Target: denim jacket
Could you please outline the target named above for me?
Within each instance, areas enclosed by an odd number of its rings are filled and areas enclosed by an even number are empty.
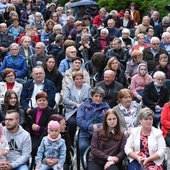
[[[65,161],[66,153],[66,149],[65,140],[60,138],[59,140],[55,141],[50,141],[47,137],[46,135],[42,140],[40,146],[39,145],[37,155],[35,159],[36,159],[36,164],[41,164],[43,158],[53,158],[58,159],[58,161],[57,165],[63,166],[63,165]]]

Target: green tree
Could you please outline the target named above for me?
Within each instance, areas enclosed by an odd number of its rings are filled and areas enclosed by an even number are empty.
[[[165,8],[166,5],[169,4],[170,4],[170,1],[168,0],[160,0],[162,1],[154,0],[149,0],[151,1],[146,0],[138,1],[140,0],[135,0],[131,1],[127,0],[119,0],[121,1],[113,0],[98,0],[98,3],[100,8],[102,7],[106,7],[108,11],[110,11],[114,9],[116,9],[118,12],[123,9],[128,8],[131,2],[132,2],[136,3],[137,7],[137,8],[140,12],[142,17],[143,16],[148,14],[151,7],[155,7],[160,13],[162,17],[168,14],[169,13]]]

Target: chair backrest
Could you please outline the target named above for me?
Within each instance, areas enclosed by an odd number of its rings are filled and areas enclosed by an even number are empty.
[[[94,74],[93,69],[93,65],[91,60],[87,61],[84,65],[86,70],[89,74],[89,75],[93,75]]]
[[[164,85],[167,87],[169,94],[169,99],[170,97],[170,79],[165,79],[164,81]]]
[[[89,154],[91,150],[91,146],[89,146],[84,153],[83,157],[84,167],[86,170],[88,167],[88,160]]]
[[[76,152],[74,148],[73,147],[72,145],[71,147],[71,161],[70,170],[73,170],[75,159],[76,161]]]

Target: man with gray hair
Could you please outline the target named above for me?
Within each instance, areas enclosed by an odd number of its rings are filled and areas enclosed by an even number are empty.
[[[150,24],[153,28],[161,23],[162,19],[160,17],[160,13],[158,11],[154,11],[152,14],[150,22]]]
[[[104,73],[104,80],[97,83],[96,86],[100,86],[105,92],[105,95],[103,99],[107,102],[110,107],[111,108],[112,108],[117,105],[117,96],[119,91],[124,88],[122,84],[121,84],[116,81],[115,80],[115,73],[111,70],[106,70]]]
[[[68,16],[67,18],[67,22],[62,28],[62,33],[65,38],[66,39],[71,38],[70,33],[71,29],[75,28],[74,27],[74,24],[75,20],[74,16]]]
[[[7,28],[7,24],[5,23],[1,23],[0,26],[0,59],[3,60],[3,59],[7,54],[9,50],[9,48],[8,48],[14,41],[14,36],[11,34],[9,32]]]
[[[9,48],[10,50],[10,54],[4,58],[4,59],[0,68],[0,74],[2,74],[5,68],[10,68],[14,70],[17,76],[17,78],[24,79],[24,78],[26,75],[27,71],[27,67],[26,58],[20,54],[19,53],[19,45],[16,43],[12,43]]]
[[[58,54],[63,48],[64,36],[60,34],[58,34],[57,36],[56,34],[55,41],[52,43],[47,47],[48,53],[49,54],[53,55],[56,59]]]
[[[168,59],[170,62],[170,58],[167,51],[160,47],[160,41],[158,37],[152,37],[150,43],[151,41],[151,46],[148,47],[143,50],[143,58],[147,63],[148,67],[148,71],[153,71],[155,68],[159,63],[159,58],[160,54],[165,54],[167,55],[169,59]]]
[[[42,42],[38,42],[37,44],[36,42],[35,50],[35,54],[34,54],[30,56],[29,55],[28,62],[28,76],[31,77],[31,73],[33,68],[37,66],[43,66],[46,60],[47,56],[45,52],[45,44]]]
[[[170,18],[168,16],[164,16],[166,17],[163,17],[162,22],[158,25],[154,27],[154,36],[158,37],[161,41],[161,37],[162,33],[166,31],[166,28],[170,26]]]

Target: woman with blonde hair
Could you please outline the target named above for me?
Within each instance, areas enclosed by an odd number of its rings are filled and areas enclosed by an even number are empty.
[[[4,14],[3,13],[5,21],[7,21],[11,18],[10,13],[11,11],[15,11],[16,13],[16,8],[13,4],[9,4],[6,8]],[[17,15],[18,15],[18,14],[17,13]]]
[[[49,41],[49,37],[53,32],[53,28],[55,24],[55,23],[52,19],[48,19],[50,20],[47,20],[45,24],[44,29],[41,34],[41,42],[42,42],[46,45],[48,45]]]
[[[110,58],[107,63],[105,70],[110,70],[114,71],[115,75],[115,81],[119,82],[120,83],[125,86],[126,86],[125,78],[123,70],[121,70],[120,62],[119,62],[117,58],[113,56],[113,57]]]

